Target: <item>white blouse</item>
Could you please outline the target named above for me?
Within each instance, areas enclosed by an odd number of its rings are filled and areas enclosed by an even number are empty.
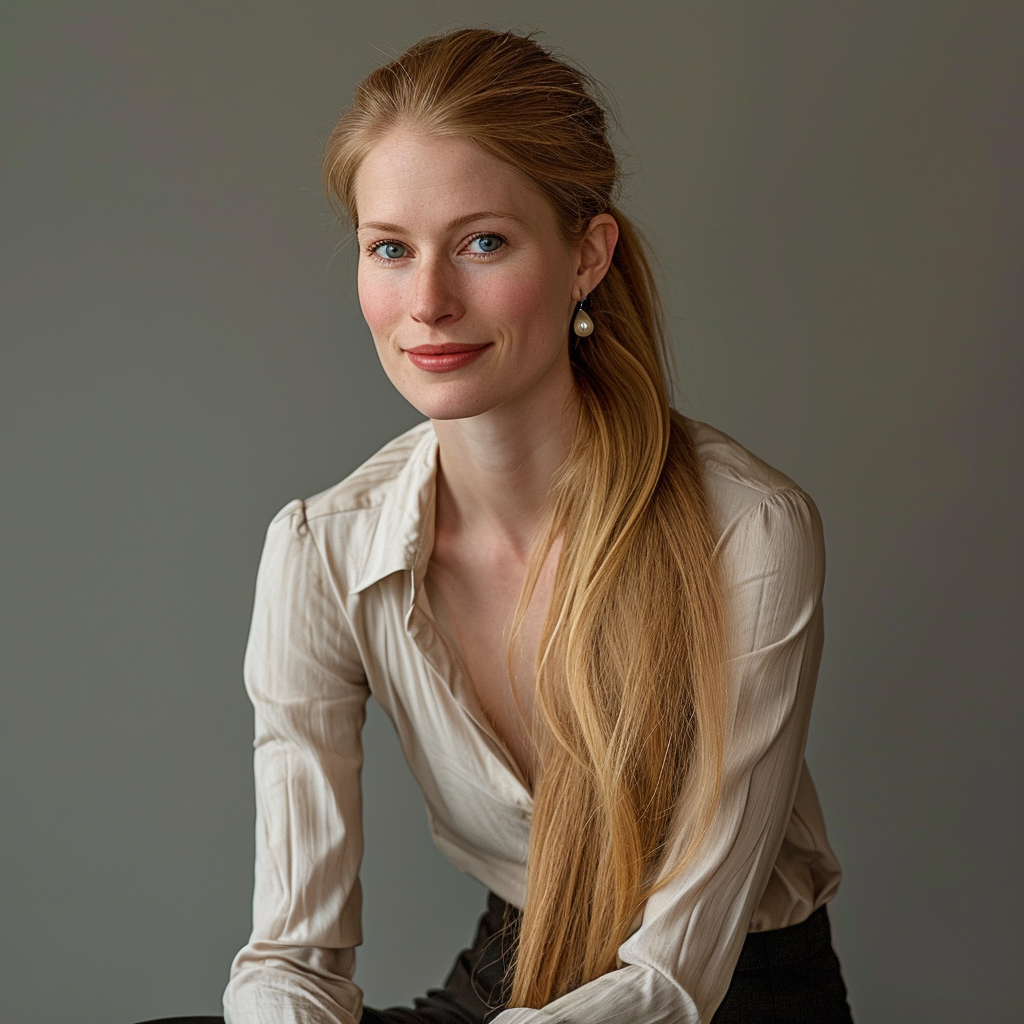
[[[291,501],[270,524],[258,574],[253,617],[245,659],[245,685],[255,708],[256,852],[253,935],[233,961],[224,1001],[227,1024],[355,1024],[361,1015],[361,992],[351,979],[361,937],[359,868],[362,851],[360,774],[365,703],[371,692],[391,718],[424,797],[434,841],[453,864],[517,907],[523,907],[532,798],[506,748],[491,728],[433,616],[424,579],[433,544],[437,439],[428,421],[395,439],[338,485],[307,501]],[[494,1024],[599,1024],[625,1021],[672,1024],[708,1022],[724,996],[746,933],[797,924],[836,893],[840,875],[803,757],[822,642],[823,537],[815,504],[793,482],[708,425],[687,421],[705,472],[726,589],[731,697],[720,804],[706,839],[687,869],[648,900],[639,927],[619,948],[620,967],[539,1009],[511,1008],[496,1016]]]

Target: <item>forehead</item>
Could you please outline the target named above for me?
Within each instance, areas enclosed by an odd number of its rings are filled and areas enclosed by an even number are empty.
[[[452,222],[459,217],[478,211],[510,213],[531,224],[554,223],[554,215],[549,203],[522,173],[467,139],[424,135],[405,130],[395,130],[376,143],[363,160],[355,177],[355,197],[359,223],[382,222],[413,226]]]

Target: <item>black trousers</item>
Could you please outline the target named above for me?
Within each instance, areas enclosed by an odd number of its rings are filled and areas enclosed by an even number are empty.
[[[832,944],[827,910],[823,906],[800,924],[778,930],[748,934],[727,993],[711,1024],[852,1024],[843,978]],[[480,920],[473,946],[459,954],[443,987],[414,1000],[414,1008],[398,1007],[381,1010],[364,1007],[361,1024],[488,1024],[508,1003],[508,969],[518,934],[520,911],[489,893],[487,911]],[[222,1024],[222,1017],[189,1017],[147,1022],[153,1024]]]
[[[853,1024],[839,962],[833,949],[826,907],[821,907],[800,925],[747,935],[728,991],[711,1024]],[[473,947],[460,953],[442,989],[428,991],[426,997],[414,999],[414,1008],[364,1009],[362,1024],[485,1024],[508,1005],[507,970],[518,932],[519,911],[489,893],[487,912],[480,920]]]

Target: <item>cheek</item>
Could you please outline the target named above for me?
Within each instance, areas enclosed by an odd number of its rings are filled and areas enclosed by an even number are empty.
[[[494,283],[488,291],[487,300],[489,307],[505,319],[514,322],[525,322],[536,328],[553,317],[560,319],[564,303],[558,275],[549,273],[532,273],[510,277]]]
[[[401,291],[395,287],[394,283],[383,280],[377,275],[360,271],[357,276],[357,290],[362,314],[375,338],[384,333],[399,318],[401,309]]]

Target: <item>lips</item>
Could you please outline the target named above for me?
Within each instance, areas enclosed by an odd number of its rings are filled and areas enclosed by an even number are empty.
[[[434,345],[428,344],[405,350],[405,354],[414,365],[430,372],[446,372],[460,368],[472,362],[491,346],[491,342],[480,345],[468,345],[452,343]]]

